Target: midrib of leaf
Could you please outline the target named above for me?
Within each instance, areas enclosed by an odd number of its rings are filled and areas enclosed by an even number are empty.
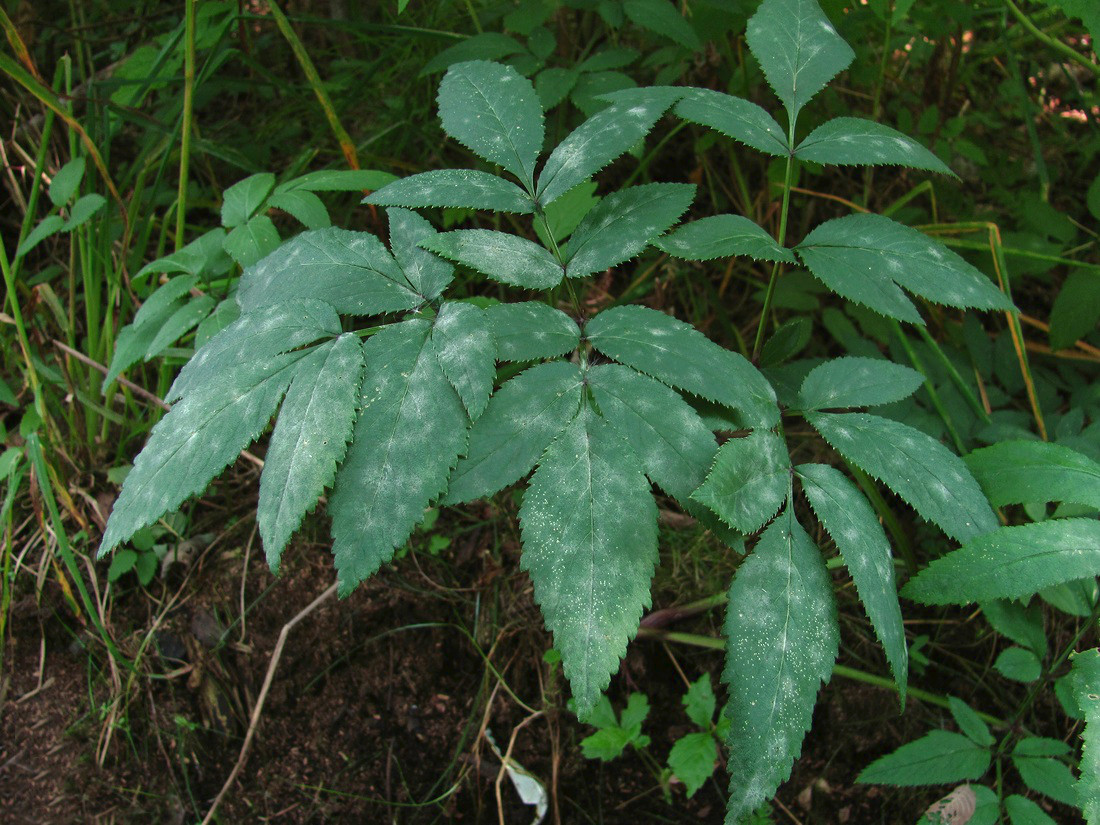
[[[605,385],[601,384],[599,390],[618,399],[625,406],[634,411],[636,415],[648,424],[649,420],[643,415],[631,404],[629,399],[624,399],[622,395],[613,392]],[[688,457],[673,442],[668,440],[663,431],[651,426],[650,429],[657,435],[661,442],[665,444],[681,458],[690,463]]]
[[[786,542],[788,549],[788,579],[785,600],[785,616],[783,630],[781,637],[783,643],[781,647],[781,655],[779,671],[780,677],[785,669],[787,647],[788,629],[790,625],[791,613],[791,603],[792,583],[794,566],[792,549],[793,539],[793,509],[789,503],[787,508],[788,518],[788,525]],[[769,716],[769,728],[771,728],[777,712],[779,695],[782,678],[778,678],[776,682],[775,691],[773,695],[773,703]]]
[[[570,249],[567,263],[578,257],[589,244],[594,237],[601,233],[611,230],[613,226],[629,218],[634,212],[651,206],[655,199],[636,202],[625,210],[612,214],[610,219],[593,226],[576,249]]]
[[[534,186],[531,175],[517,149],[513,140],[511,131],[506,125],[493,103],[476,84],[471,82],[463,76],[463,79],[483,101],[497,121],[501,131],[504,135],[509,148],[518,163],[518,167],[523,173],[521,181],[530,195],[534,198]]]

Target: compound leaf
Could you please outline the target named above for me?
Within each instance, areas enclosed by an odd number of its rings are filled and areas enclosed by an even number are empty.
[[[745,255],[757,260],[779,261],[793,264],[797,261],[791,251],[780,246],[765,230],[746,217],[735,215],[715,215],[685,224],[658,240],[654,245],[671,255],[681,259],[698,261],[726,257]]]
[[[770,797],[789,774],[810,724],[819,686],[829,680],[839,647],[839,635],[831,581],[819,551],[788,508],[764,533],[750,556],[739,568],[730,588],[726,628],[728,642],[724,675],[730,699],[725,711],[731,722],[728,739],[730,784],[727,822],[737,822]]]
[[[994,506],[1053,501],[1079,504],[1100,509],[1100,464],[1087,456],[1062,445],[1046,442],[1017,440],[1004,442],[973,451],[964,459]]]
[[[523,543],[521,565],[529,574],[548,629],[553,632],[555,648],[561,652],[564,673],[569,680],[580,718],[593,708],[637,631],[642,611],[650,605],[650,583],[657,560],[657,510],[642,468],[628,444],[590,406],[586,406],[548,447],[528,485],[520,512]]]
[[[613,267],[639,254],[654,239],[666,231],[688,209],[696,188],[690,184],[654,183],[626,188],[603,198],[585,217],[573,232],[567,248],[566,274],[572,278],[581,277]]]
[[[364,204],[417,208],[434,207],[466,208],[510,213],[527,214],[534,210],[534,202],[530,195],[510,181],[483,171],[446,169],[424,172],[396,180],[363,199]]]
[[[944,784],[977,779],[990,767],[990,751],[976,744],[964,735],[941,730],[933,730],[924,736],[875,761],[860,774],[856,781],[860,783],[905,786]]]
[[[675,107],[674,113],[685,120],[705,126],[759,151],[775,156],[786,157],[790,150],[787,135],[775,120],[761,107],[744,99],[709,89],[693,89]]]
[[[849,117],[838,117],[826,122],[812,131],[797,147],[794,155],[800,159],[824,164],[847,165],[895,165],[937,172],[955,177],[954,173],[934,154],[916,141],[889,127],[869,120]]]
[[[558,356],[574,350],[580,343],[580,330],[575,321],[563,312],[545,303],[531,301],[492,305],[485,310],[497,341],[498,358],[503,361],[525,361]]]
[[[328,506],[332,522],[333,547],[341,593],[345,594],[391,559],[395,549],[403,544],[433,498],[445,490],[448,475],[466,445],[468,420],[460,399],[443,372],[429,340],[430,323],[416,318],[386,328],[367,339],[363,347],[367,368],[361,391],[362,411],[354,429],[353,439],[337,475]]]
[[[790,480],[790,462],[784,438],[768,430],[759,428],[744,438],[731,438],[720,447],[704,483],[692,494],[692,498],[710,508],[726,523],[746,535],[754,533],[774,517],[787,498]]]
[[[223,194],[223,201],[221,209],[221,224],[227,228],[233,228],[244,224],[262,207],[275,186],[275,176],[270,173],[260,173],[249,176],[226,189]]]
[[[442,233],[421,242],[424,248],[465,265],[500,282],[529,289],[548,289],[558,284],[566,272],[547,249],[533,242],[515,235],[484,229],[469,229]]]
[[[496,346],[485,311],[471,303],[445,302],[441,306],[433,324],[431,338],[439,364],[465,406],[471,420],[476,420],[484,410],[492,390],[495,376]]]
[[[436,236],[436,231],[428,221],[414,212],[401,208],[391,208],[386,210],[389,221],[391,250],[404,275],[415,291],[428,300],[438,297],[446,286],[454,279],[454,268],[451,264],[432,254],[419,246],[420,242]]]
[[[862,413],[809,413],[806,418],[842,456],[884,483],[911,505],[923,517],[936,524],[950,536],[960,541],[966,541],[997,528],[999,523],[978,485],[961,459],[936,440],[916,429],[889,419]]]
[[[598,350],[616,360],[677,388],[740,411],[749,427],[772,427],[780,420],[774,392],[762,375],[744,358],[715,344],[692,326],[655,310],[639,306],[620,306],[600,313],[586,325],[586,336]]]
[[[668,765],[678,779],[684,783],[688,798],[691,798],[714,772],[718,755],[716,743],[710,732],[695,732],[686,735],[677,740],[671,749],[668,758]]]
[[[896,402],[912,395],[925,382],[922,374],[910,368],[882,359],[848,356],[828,361],[814,368],[805,378],[799,392],[799,400],[804,409],[811,410],[848,407],[875,406]]]
[[[451,478],[446,503],[458,503],[490,495],[518,480],[531,470],[547,446],[576,415],[581,399],[582,375],[578,367],[562,360],[530,367],[503,385],[491,398],[486,409],[471,429],[468,453],[457,465]]]
[[[1077,793],[1082,810],[1090,825],[1096,825],[1100,820],[1100,649],[1092,649],[1073,654],[1070,686],[1074,696],[1086,719],[1082,738],[1084,743],[1079,768],[1080,774],[1077,785]]]
[[[283,549],[307,512],[315,506],[324,489],[332,483],[352,432],[363,368],[363,348],[357,336],[346,334],[313,350],[300,363],[285,397],[278,421],[270,440],[261,477],[257,520],[269,566],[277,573]]]

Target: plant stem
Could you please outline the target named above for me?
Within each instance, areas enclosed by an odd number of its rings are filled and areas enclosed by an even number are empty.
[[[1012,0],[1004,0],[1007,7],[1021,24],[1031,35],[1050,48],[1060,53],[1069,59],[1086,68],[1094,74],[1100,77],[1100,65],[1094,64],[1083,55],[1079,53],[1068,45],[1040,30],[1015,4]]]
[[[907,355],[914,368],[924,376],[925,380],[924,387],[928,393],[934,407],[944,423],[958,453],[963,454],[967,452],[963,440],[954,425],[949,414],[944,406],[932,380],[915,350],[897,321],[891,318],[890,324],[896,336]]]
[[[34,401],[36,410],[43,421],[47,420],[47,414],[38,376],[31,354],[31,349],[16,290],[16,284],[13,271],[8,259],[6,247],[0,238],[0,264],[5,284],[8,301],[27,372],[34,396]]]
[[[179,174],[174,247],[177,252],[184,246],[187,195],[193,110],[193,95],[195,76],[195,8],[196,0],[185,0],[185,67]]]
[[[796,120],[792,117],[789,124],[788,135],[788,154],[786,160],[783,195],[777,241],[780,246],[784,246],[787,227],[794,158],[793,152]],[[751,359],[755,363],[759,355],[762,343],[766,321],[770,311],[775,288],[781,265],[777,260],[773,265],[766,292],[762,309],[755,336]]]

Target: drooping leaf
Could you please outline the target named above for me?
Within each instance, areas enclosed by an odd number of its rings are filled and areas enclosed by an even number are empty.
[[[919,430],[889,419],[862,413],[809,413],[806,418],[842,456],[884,483],[911,505],[923,517],[936,524],[950,536],[960,541],[966,541],[997,528],[1000,524],[978,485],[961,459],[937,441]]]
[[[421,242],[438,234],[429,222],[414,212],[401,208],[391,208],[386,210],[389,221],[391,250],[405,277],[416,291],[428,300],[435,299],[454,278],[454,266],[417,245]]]
[[[920,232],[880,215],[856,214],[825,222],[813,230],[795,249],[812,273],[836,293],[885,315],[918,324],[924,324],[917,310],[901,291],[900,287],[935,302],[951,306],[983,309],[1012,310],[1012,304],[984,275],[952,251]]]
[[[856,778],[858,783],[909,786],[944,784],[980,778],[990,766],[990,751],[960,734],[934,729],[923,737],[902,746],[892,753],[873,762]]]
[[[819,551],[788,509],[765,532],[747,560],[740,566],[730,588],[726,627],[728,643],[724,676],[730,698],[725,712],[731,723],[728,739],[730,784],[727,822],[738,822],[771,796],[789,774],[810,724],[819,686],[829,680],[840,645],[831,581]]]
[[[772,427],[780,420],[774,392],[762,375],[744,358],[715,344],[692,326],[655,310],[639,306],[620,306],[600,313],[586,325],[586,336],[598,350],[618,361],[656,378],[664,383],[737,410],[743,415],[749,427]]]
[[[1042,589],[1073,580],[1093,577],[1100,573],[1100,522],[1083,518],[1055,519],[1020,526],[1004,527],[973,539],[960,548],[936,560],[907,583],[902,592],[907,597],[926,604],[962,604],[996,598],[1019,598],[1031,595]]]
[[[783,103],[791,119],[796,119],[801,108],[837,74],[848,66],[855,57],[854,52],[838,34],[815,0],[764,0],[748,22],[746,33],[749,48],[760,63],[769,84]]]
[[[992,747],[996,741],[985,722],[981,718],[967,703],[957,697],[948,695],[949,709],[961,731],[978,746],[987,748]]]
[[[785,441],[781,436],[764,429],[757,429],[744,438],[731,438],[720,447],[705,482],[692,494],[692,498],[708,507],[733,528],[747,535],[754,533],[775,516],[787,499],[790,481],[790,461]]]
[[[207,294],[188,300],[176,309],[163,322],[156,334],[150,342],[143,357],[146,362],[159,355],[172,344],[196,326],[209,315],[216,305],[216,301]]]
[[[574,231],[568,245],[565,275],[572,278],[581,277],[616,266],[642,252],[650,242],[666,231],[688,209],[696,188],[690,184],[654,183],[630,187],[607,196],[589,212]]]
[[[714,772],[718,755],[717,747],[713,735],[708,732],[696,732],[687,734],[676,741],[669,753],[668,764],[674,775],[684,784],[688,798],[691,798]]]
[[[833,539],[845,562],[875,632],[883,646],[903,703],[905,699],[908,673],[908,651],[897,593],[897,588],[890,545],[873,509],[856,485],[834,467],[820,464],[803,464],[796,467],[805,494],[818,518]]]
[[[263,206],[266,199],[275,187],[275,176],[270,173],[258,173],[250,176],[224,190],[221,211],[221,221],[223,226],[229,229],[242,225],[252,217]]]
[[[534,167],[544,139],[543,112],[537,95],[531,83],[511,67],[482,60],[475,60],[451,65],[440,84],[438,94],[439,113],[444,129],[448,134],[489,162],[497,164],[515,175],[530,192],[534,192]]]
[[[346,334],[313,350],[300,363],[286,396],[266,454],[261,478],[257,520],[267,559],[273,572],[277,572],[283,549],[307,512],[313,509],[324,489],[332,483],[352,432],[363,366],[362,346],[356,335]]]
[[[385,328],[368,339],[363,346],[367,368],[361,391],[362,411],[354,429],[353,441],[337,474],[328,509],[332,519],[333,547],[341,592],[345,594],[391,559],[396,548],[402,546],[432,500],[446,489],[448,475],[466,445],[468,420],[460,399],[442,371],[429,339],[430,323],[418,318]]]
[[[1085,726],[1082,734],[1083,748],[1079,768],[1080,774],[1076,788],[1080,805],[1089,825],[1100,823],[1100,650],[1095,648],[1073,654],[1070,686],[1074,697],[1085,718]]]
[[[932,171],[957,177],[936,155],[914,140],[887,126],[866,119],[847,117],[839,117],[830,120],[813,130],[797,147],[794,155],[801,159],[824,164],[849,165],[895,165]]]
[[[544,303],[532,301],[492,305],[485,310],[497,342],[498,358],[503,361],[524,361],[559,356],[576,349],[580,340],[580,330],[575,321],[563,312]]]
[[[548,447],[528,485],[520,512],[523,543],[521,567],[529,573],[547,627],[553,632],[555,648],[561,652],[564,673],[569,680],[580,718],[593,708],[635,634],[643,611],[650,605],[650,583],[657,560],[657,511],[648,483],[633,451],[610,425],[587,405]]]
[[[516,235],[483,229],[452,231],[436,235],[421,242],[423,247],[447,258],[463,264],[502,283],[533,289],[548,289],[558,284],[566,272],[552,254],[540,245]]]
[[[334,191],[347,192],[359,190],[377,190],[397,179],[394,175],[379,170],[359,169],[327,169],[305,173],[276,186],[275,193],[303,190],[312,192],[325,191]]]
[[[717,448],[715,438],[696,413],[677,393],[658,381],[627,367],[614,364],[593,366],[588,373],[588,383],[600,412],[630,445],[651,480],[682,503],[688,503],[690,495],[703,481]]]
[[[1072,347],[1076,342],[1095,330],[1100,322],[1100,280],[1094,271],[1076,270],[1071,272],[1062,285],[1052,307],[1050,317],[1050,346],[1056,350]],[[1100,196],[1100,185],[1094,184],[1096,191]]]
[[[1008,814],[1011,825],[1057,825],[1054,819],[1044,812],[1038,804],[1031,800],[1018,794],[1011,794],[1004,799],[1004,807]]]
[[[302,232],[242,274],[237,300],[245,312],[295,299],[314,298],[330,303],[340,314],[367,315],[413,308],[424,302],[424,296],[417,294],[406,279],[397,263],[379,240],[370,233],[331,228]]]
[[[575,416],[580,404],[583,377],[578,367],[567,362],[555,361],[529,368],[503,385],[491,398],[487,408],[471,429],[468,451],[454,470],[446,498],[446,503],[459,503],[490,495],[521,478],[532,469],[547,446]]]
[[[218,227],[205,233],[175,252],[153,261],[143,266],[134,277],[136,281],[152,273],[172,273],[181,272],[198,277],[223,274],[231,269],[232,261],[223,247],[227,234],[223,228]]]
[[[675,5],[664,0],[624,0],[623,11],[630,20],[643,28],[668,38],[685,47],[694,51],[702,49],[702,43],[694,29],[680,13]]]
[[[715,215],[685,224],[657,241],[655,246],[675,257],[687,260],[710,260],[715,258],[746,255],[757,260],[780,261],[793,264],[796,260],[790,250],[778,245],[766,231],[748,218],[736,215]]]
[[[484,410],[492,390],[495,375],[496,345],[484,310],[470,303],[443,302],[432,327],[431,338],[440,367],[458,394],[471,419],[476,420]]]
[[[225,250],[235,262],[243,268],[251,267],[278,247],[282,239],[270,218],[263,214],[252,217],[244,223],[232,229],[227,235],[224,242]]]
[[[268,205],[273,208],[279,209],[289,214],[309,229],[321,229],[331,225],[331,220],[326,207],[319,197],[312,192],[305,189],[296,189],[272,194],[268,200]]]
[[[425,172],[399,179],[366,197],[362,203],[368,204],[414,208],[439,207],[467,208],[509,213],[526,214],[534,210],[534,202],[530,195],[510,181],[483,171],[446,169]]]
[[[904,399],[916,392],[924,382],[922,374],[910,368],[882,359],[849,356],[830,360],[814,368],[805,378],[799,392],[799,400],[805,410],[883,405]]]
[[[711,128],[749,147],[773,156],[786,157],[790,150],[787,135],[775,120],[761,107],[744,99],[708,89],[693,89],[675,107],[674,113],[685,120]]]
[[[1100,464],[1083,454],[1064,446],[1048,442],[1016,440],[1003,442],[973,451],[964,459],[994,506],[1039,502],[1066,502],[1100,508]]]
[[[108,370],[104,380],[105,385],[114,381],[120,373],[136,362],[143,359],[163,327],[178,309],[184,305],[188,293],[197,283],[197,277],[185,275],[172,278],[155,290],[137,311],[132,322],[120,331]]]

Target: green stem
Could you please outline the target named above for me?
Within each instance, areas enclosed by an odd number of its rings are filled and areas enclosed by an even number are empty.
[[[956,429],[949,414],[944,406],[937,390],[928,372],[897,321],[891,319],[890,323],[895,335],[901,344],[914,368],[925,377],[925,386],[934,407],[944,423],[955,445],[957,452],[963,454],[967,451],[960,435]]]
[[[43,421],[47,420],[47,413],[44,398],[42,394],[38,375],[31,356],[31,349],[17,294],[14,273],[8,259],[6,247],[0,238],[0,265],[5,283],[8,302],[22,352],[24,362],[34,396],[34,401],[36,410]]]
[[[922,324],[916,327],[919,334],[935,355],[978,416],[986,423],[991,423],[991,417],[965,380],[940,346]]]
[[[1048,35],[1037,27],[1015,4],[1012,0],[1004,0],[1007,7],[1021,24],[1031,35],[1050,48],[1060,53],[1071,60],[1086,68],[1100,78],[1100,65],[1095,64],[1068,45]]]
[[[789,147],[786,163],[784,181],[784,187],[777,241],[781,247],[785,245],[785,239],[787,228],[794,158],[793,152],[796,120],[791,117],[788,132],[788,143]],[[765,326],[767,318],[770,312],[773,296],[781,265],[777,260],[773,265],[766,292],[762,309],[755,336],[751,360],[756,363],[762,345]]]
[[[185,68],[178,193],[176,209],[175,248],[177,252],[185,245],[185,225],[193,110],[193,95],[195,76],[195,10],[196,0],[185,0]]]

